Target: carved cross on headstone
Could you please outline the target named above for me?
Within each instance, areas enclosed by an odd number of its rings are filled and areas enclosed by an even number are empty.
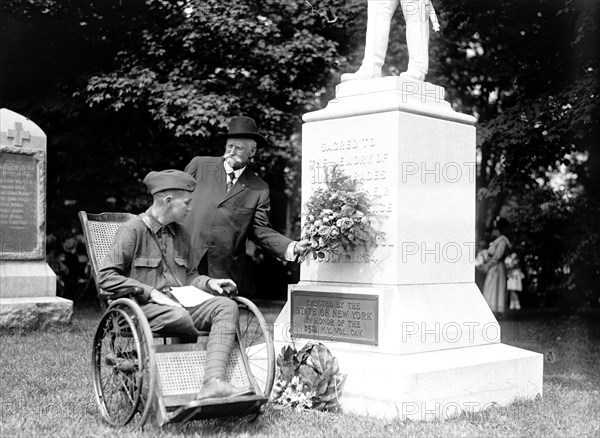
[[[30,134],[28,131],[24,131],[21,122],[15,122],[15,129],[7,129],[7,138],[14,138],[14,146],[23,146],[23,140],[30,140]]]

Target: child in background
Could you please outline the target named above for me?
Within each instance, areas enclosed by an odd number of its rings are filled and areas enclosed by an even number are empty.
[[[510,298],[509,310],[520,310],[521,307],[518,294],[523,290],[522,281],[525,277],[519,265],[520,265],[519,260],[516,253],[513,252],[504,260],[507,268],[507,288]]]
[[[485,279],[489,265],[486,264],[485,261],[487,254],[486,247],[487,249],[487,242],[484,240],[480,240],[477,248],[477,252],[474,265],[475,267],[475,280],[476,284],[480,290],[483,290]]]

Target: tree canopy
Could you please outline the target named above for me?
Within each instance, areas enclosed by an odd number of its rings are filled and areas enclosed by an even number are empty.
[[[271,186],[276,199],[279,192],[292,199],[291,218],[299,218],[300,145],[297,139],[303,113],[325,106],[341,73],[354,69],[362,58],[367,1],[327,0],[301,1],[255,0],[224,1],[210,0],[92,0],[85,2],[42,0],[0,2],[0,104],[33,119],[49,134],[48,230],[59,233],[76,225],[76,211],[138,210],[149,202],[140,181],[150,168],[183,168],[194,155],[222,153],[215,134],[224,130],[231,115],[246,114],[255,118],[272,143],[256,159],[257,170]],[[482,239],[493,218],[502,214],[513,223],[511,241],[527,264],[533,289],[552,298],[552,290],[575,291],[586,302],[597,302],[600,261],[597,249],[600,239],[600,199],[598,133],[598,2],[582,0],[433,0],[443,29],[431,37],[429,82],[444,86],[456,110],[477,116],[478,180],[478,237]],[[397,74],[406,66],[404,22],[398,7],[392,28],[386,73]]]
[[[565,299],[574,303],[580,299],[598,304],[599,292],[596,285],[600,275],[600,255],[595,249],[600,241],[598,222],[600,213],[598,121],[599,63],[598,3],[590,1],[555,0],[483,2],[459,1],[443,1],[444,36],[437,40],[437,61],[435,74],[451,93],[461,109],[478,116],[478,150],[481,160],[478,175],[478,227],[481,237],[496,215],[506,216],[512,224],[512,246],[525,258],[538,290],[551,299],[555,290],[566,290]],[[572,294],[576,288],[581,294]]]
[[[119,1],[101,0],[80,4],[73,2],[31,1],[22,10],[18,1],[3,2],[2,34],[11,42],[3,56],[10,68],[2,72],[2,100],[14,110],[42,123],[49,136],[49,164],[54,177],[49,191],[52,211],[59,214],[62,201],[69,200],[74,210],[98,204],[98,197],[110,208],[129,210],[140,207],[140,181],[151,168],[183,167],[194,155],[220,153],[222,146],[215,142],[215,133],[225,130],[231,115],[248,114],[255,118],[273,144],[258,157],[259,170],[276,189],[289,189],[295,185],[299,155],[289,137],[300,129],[302,113],[315,108],[333,69],[340,65],[335,41],[327,35],[340,29],[324,25],[325,20],[304,3],[271,1],[222,2],[214,0],[190,1]],[[89,201],[89,193],[94,193],[95,201]]]

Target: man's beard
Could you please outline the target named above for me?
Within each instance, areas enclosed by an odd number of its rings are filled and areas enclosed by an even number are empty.
[[[235,170],[239,169],[245,166],[245,163],[242,163],[242,162],[235,159],[237,156],[238,160],[240,158],[236,155],[229,153],[224,153],[223,157],[231,167]]]

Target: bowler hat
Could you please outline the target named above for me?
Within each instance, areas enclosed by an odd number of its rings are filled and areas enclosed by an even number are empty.
[[[217,136],[227,138],[249,138],[256,141],[258,147],[268,144],[268,140],[260,134],[258,132],[256,124],[252,118],[243,116],[237,116],[230,119],[228,131],[227,133],[219,133]]]
[[[152,195],[165,190],[175,190],[194,191],[196,184],[195,179],[189,174],[179,170],[170,169],[159,172],[155,171],[150,171],[143,181]]]

